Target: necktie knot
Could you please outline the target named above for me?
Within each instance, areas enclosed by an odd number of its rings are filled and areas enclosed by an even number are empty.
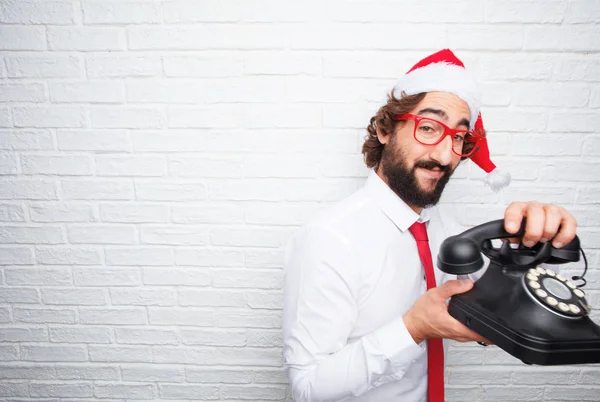
[[[425,223],[419,222],[414,222],[409,228],[409,229],[416,241],[428,241],[428,238]]]

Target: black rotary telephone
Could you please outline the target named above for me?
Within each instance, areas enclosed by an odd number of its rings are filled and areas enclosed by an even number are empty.
[[[550,242],[537,244],[530,249],[520,245],[515,249],[507,240],[497,249],[492,243],[493,239],[520,238],[524,235],[525,221],[516,234],[510,234],[504,230],[504,220],[496,220],[472,228],[458,235],[447,238],[442,244],[438,255],[437,266],[444,272],[457,275],[473,273],[483,267],[484,263],[481,252],[490,258],[490,266],[469,292],[452,296],[448,306],[449,314],[508,353],[528,364],[549,365],[600,363],[600,327],[588,317],[591,309],[582,290],[566,278],[550,269],[539,267],[540,263],[557,264],[579,261],[581,248],[577,237],[560,249],[552,247]],[[583,280],[581,276],[572,279]]]

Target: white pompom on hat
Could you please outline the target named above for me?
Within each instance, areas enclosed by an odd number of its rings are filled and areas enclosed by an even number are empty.
[[[402,94],[411,95],[428,92],[446,92],[454,94],[466,102],[470,111],[470,128],[483,136],[485,132],[480,112],[481,104],[480,92],[475,81],[467,72],[463,63],[448,49],[443,49],[423,59],[416,64],[402,77],[398,81],[393,90],[393,94],[396,98],[400,98]],[[510,184],[510,173],[500,171],[491,160],[487,140],[484,136],[478,143],[476,149],[470,158],[473,162],[488,174],[485,180],[485,184],[490,186],[496,192]]]

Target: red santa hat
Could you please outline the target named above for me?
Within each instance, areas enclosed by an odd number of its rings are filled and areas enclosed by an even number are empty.
[[[398,81],[393,90],[393,94],[396,98],[400,98],[402,94],[411,95],[427,92],[446,92],[454,94],[466,102],[470,110],[470,128],[474,131],[485,134],[480,110],[481,104],[480,92],[475,81],[467,72],[463,63],[448,49],[443,49],[423,59],[416,64],[402,77]],[[476,149],[470,158],[473,162],[487,173],[485,184],[489,185],[494,191],[498,191],[510,183],[510,173],[499,171],[491,160],[487,140],[485,136],[478,144]]]

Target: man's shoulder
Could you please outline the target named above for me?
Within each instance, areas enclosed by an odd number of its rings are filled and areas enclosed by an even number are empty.
[[[307,222],[306,227],[322,227],[334,230],[336,229],[343,230],[345,227],[360,224],[366,215],[373,214],[372,201],[362,187],[357,191],[343,199],[338,201],[333,204],[326,207],[321,210]]]

